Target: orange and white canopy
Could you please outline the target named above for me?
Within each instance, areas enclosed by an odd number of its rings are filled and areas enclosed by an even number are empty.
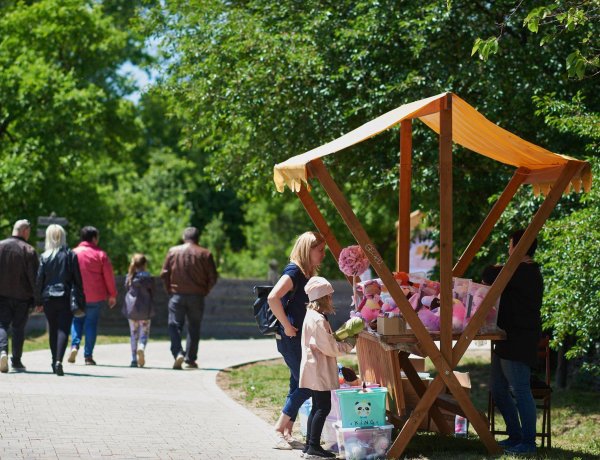
[[[418,118],[438,134],[440,129],[439,112],[425,109],[437,105],[450,94],[452,98],[452,137],[454,142],[470,150],[498,161],[519,168],[526,168],[529,172],[525,183],[533,184],[535,192],[545,193],[551,188],[567,161],[572,160],[581,162],[581,168],[571,181],[571,186],[578,192],[583,187],[586,192],[591,188],[591,169],[589,163],[563,155],[554,153],[520,138],[490,121],[458,96],[451,93],[443,93],[432,97],[405,104],[376,118],[330,142],[278,164],[274,168],[274,181],[278,191],[282,192],[286,185],[293,191],[299,191],[302,182],[307,182],[307,164],[311,161],[339,151],[372,137],[407,119]]]

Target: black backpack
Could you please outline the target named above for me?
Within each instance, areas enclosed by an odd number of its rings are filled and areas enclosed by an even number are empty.
[[[279,322],[273,313],[268,303],[267,298],[273,287],[269,285],[262,285],[260,286],[254,286],[253,290],[257,297],[253,305],[253,313],[259,329],[263,335],[271,335],[276,334],[279,328]],[[288,304],[293,299],[295,292],[295,287],[288,298]]]

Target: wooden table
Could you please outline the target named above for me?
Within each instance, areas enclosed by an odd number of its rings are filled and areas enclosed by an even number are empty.
[[[388,388],[387,414],[391,423],[403,429],[408,425],[401,372],[406,375],[405,385],[407,380],[419,398],[425,393],[426,387],[409,359],[411,353],[424,357],[427,356],[419,345],[417,338],[411,334],[391,336],[385,336],[364,330],[359,334],[356,347],[360,373],[363,381],[376,382]],[[459,404],[449,395],[442,393],[436,399],[429,410],[427,416],[431,418],[442,434],[454,434],[454,425],[449,423],[440,410],[441,409],[466,417]],[[476,335],[475,340],[505,340],[505,333],[500,330],[494,333]],[[439,334],[430,333],[432,340],[439,341]],[[457,340],[461,334],[453,334],[453,339]],[[484,416],[479,414],[484,420]]]

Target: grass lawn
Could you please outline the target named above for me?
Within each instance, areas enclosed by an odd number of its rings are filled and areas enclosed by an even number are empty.
[[[577,390],[555,390],[552,397],[552,449],[539,449],[537,458],[560,459],[600,459],[600,398],[597,392]],[[289,372],[282,360],[273,360],[248,365],[223,371],[218,376],[218,384],[235,399],[271,424],[276,420],[286,396],[289,378]],[[427,459],[480,459],[488,457],[486,449],[470,426],[468,438],[462,439],[423,432],[413,438],[404,454],[404,458]],[[470,373],[472,386],[471,395],[476,408],[481,411],[487,412],[488,390],[489,356],[484,357],[465,357],[457,370]],[[356,368],[356,360],[353,356],[340,360],[343,364]],[[426,359],[426,370],[431,372],[433,368],[430,361]],[[497,413],[497,425],[502,425],[502,417]],[[496,458],[509,459],[516,457],[504,455]]]

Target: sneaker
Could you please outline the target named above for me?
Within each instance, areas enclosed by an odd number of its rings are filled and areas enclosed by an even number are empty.
[[[92,357],[86,357],[85,360],[85,365],[95,365],[97,364]]]
[[[516,455],[535,455],[537,451],[535,443],[532,444],[528,443],[522,443],[522,442],[514,446],[505,448],[505,453]]]
[[[184,356],[181,354],[179,354],[175,360],[175,361],[173,365],[173,369],[181,370],[182,369],[182,365],[184,361]]]
[[[64,376],[63,366],[61,362],[57,362],[55,365],[56,373],[57,376]]]
[[[17,372],[24,372],[26,371],[26,367],[25,366],[20,359],[17,360],[13,358],[11,358],[12,368]]]
[[[137,362],[139,366],[139,367],[143,367],[145,363],[145,354],[143,349],[142,348],[138,348],[137,351]]]
[[[52,372],[55,374],[56,374],[56,366],[54,362],[51,363]]]
[[[136,360],[132,360],[130,364],[130,367],[135,368],[139,367],[138,366],[138,362]]]
[[[282,433],[277,432],[276,435],[276,439],[275,443],[273,447],[274,449],[283,450],[292,450],[292,446],[289,444],[285,438]]]
[[[71,363],[75,363],[78,352],[78,347],[74,346],[71,349],[68,359],[68,362]]]
[[[299,441],[296,439],[291,435],[284,435],[284,436],[286,440],[294,450],[301,450],[303,454],[304,453],[308,450],[308,446],[303,442]]]
[[[198,369],[198,365],[196,361],[186,361],[184,367],[187,369]]]
[[[498,445],[503,448],[512,447],[513,447],[521,443],[521,441],[516,439],[506,438],[508,439],[506,439],[499,441],[498,440]]]
[[[307,442],[302,449],[301,454],[300,452],[300,457],[304,458],[305,457],[307,452],[309,448],[309,446]]]
[[[8,358],[7,353],[3,351],[3,352],[0,353],[0,372],[5,373],[9,372]]]
[[[309,447],[309,448],[306,452],[304,458],[307,459],[331,458],[335,458],[336,454],[332,452],[326,450],[319,446],[318,448],[313,447]]]

